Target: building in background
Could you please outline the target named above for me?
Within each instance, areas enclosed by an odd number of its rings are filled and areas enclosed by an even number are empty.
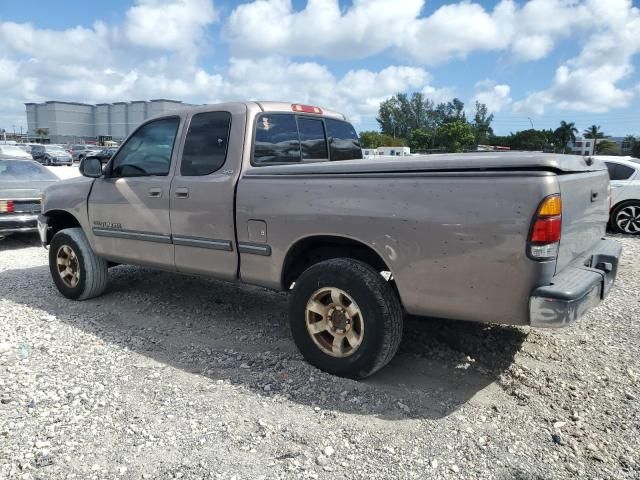
[[[594,147],[595,143],[593,139],[589,139],[582,137],[577,137],[575,142],[570,145],[572,153],[578,155],[582,155],[586,156],[594,154]]]
[[[156,99],[148,101],[140,101],[108,103],[103,103],[95,105],[75,102],[49,101],[42,103],[25,103],[29,136],[38,138],[40,129],[46,129],[47,133],[46,137],[50,143],[83,143],[89,141],[94,141],[101,136],[111,136],[113,140],[120,142],[138,125],[148,118],[188,106],[180,101],[164,99]]]
[[[571,150],[573,154],[582,155],[593,155],[595,145],[594,140],[581,137],[576,138],[575,143],[571,144]],[[618,146],[621,155],[630,155],[633,145],[629,137],[616,137],[612,136],[596,140],[597,144],[605,140],[614,143]]]
[[[410,147],[402,146],[389,147],[385,146],[377,147],[377,155],[386,156],[406,156],[410,155]]]

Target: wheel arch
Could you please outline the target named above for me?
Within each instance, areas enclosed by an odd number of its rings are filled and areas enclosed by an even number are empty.
[[[68,228],[76,228],[74,227],[82,228],[80,223],[74,215],[64,210],[51,210],[44,214],[48,217],[49,229],[47,233],[47,244],[50,244],[51,240],[55,234],[61,230]]]
[[[380,272],[389,272],[393,277],[393,271],[385,260],[373,247],[351,237],[335,235],[312,235],[299,239],[290,246],[285,256],[281,272],[281,287],[287,291],[300,275],[309,267],[322,261],[337,258],[352,258],[363,262]],[[395,281],[393,284],[396,290]]]

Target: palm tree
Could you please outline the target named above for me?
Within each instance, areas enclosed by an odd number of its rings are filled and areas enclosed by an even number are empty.
[[[49,136],[49,129],[47,128],[36,128],[35,130],[36,136],[37,134],[41,141]]]
[[[554,133],[557,138],[559,143],[559,147],[566,153],[570,152],[569,143],[575,143],[576,137],[578,130],[575,126],[574,122],[568,123],[564,120],[560,122],[560,126],[556,129]]]
[[[607,138],[603,132],[601,131],[601,127],[596,125],[592,125],[592,126],[585,130],[583,134],[585,138],[589,139],[593,139],[594,145],[592,151],[594,153],[600,153],[600,148],[597,140]]]

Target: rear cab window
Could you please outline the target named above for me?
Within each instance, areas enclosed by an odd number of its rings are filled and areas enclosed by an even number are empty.
[[[285,113],[262,113],[256,119],[252,164],[256,166],[308,162],[350,160],[363,158],[357,133],[351,124],[345,121],[324,117]]]

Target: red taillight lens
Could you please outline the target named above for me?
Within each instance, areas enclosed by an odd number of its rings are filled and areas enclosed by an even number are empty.
[[[554,258],[558,255],[562,229],[562,203],[560,195],[552,195],[545,198],[539,206],[534,217],[529,240],[529,257],[536,260],[549,260]]]
[[[323,114],[322,110],[318,107],[307,105],[296,104],[292,104],[291,107],[294,112],[306,113],[317,114]]]
[[[14,210],[14,205],[13,201],[9,200],[0,200],[0,212],[3,213],[12,213],[16,210]]]
[[[530,241],[535,244],[543,244],[554,243],[560,241],[562,222],[561,216],[555,216],[553,217],[544,217],[536,219],[532,231]]]

